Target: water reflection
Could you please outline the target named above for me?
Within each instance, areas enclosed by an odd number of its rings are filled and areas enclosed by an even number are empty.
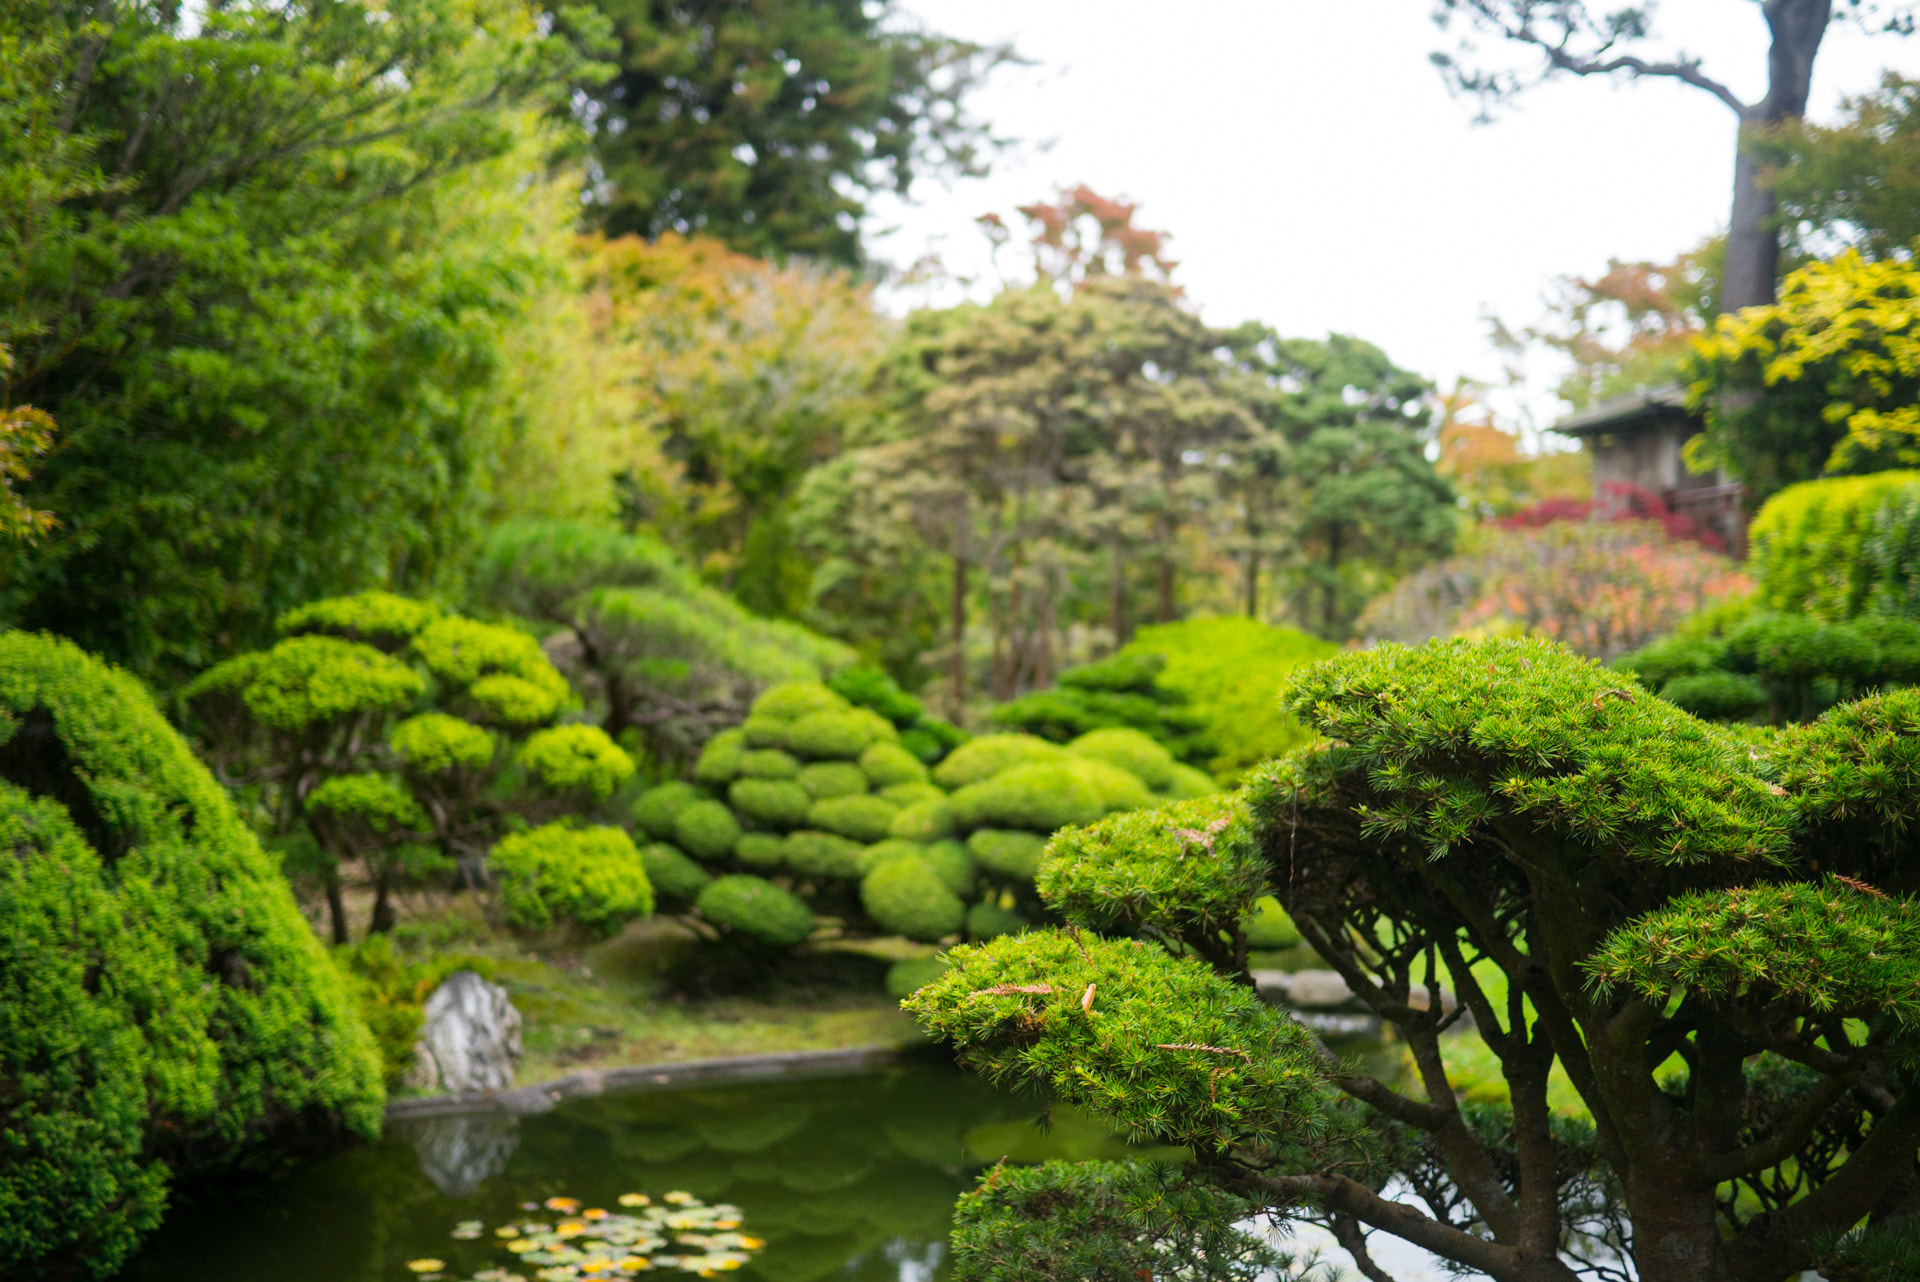
[[[436,1119],[395,1127],[379,1145],[330,1157],[265,1186],[183,1189],[168,1222],[123,1276],[130,1282],[404,1282],[406,1260],[426,1256],[445,1259],[458,1277],[503,1261],[494,1241],[453,1241],[448,1234],[462,1220],[480,1219],[489,1228],[520,1217],[518,1204],[564,1194],[607,1206],[622,1192],[683,1189],[706,1202],[730,1202],[745,1209],[745,1230],[768,1240],[766,1252],[735,1276],[774,1282],[930,1282],[946,1276],[945,1243],[953,1202],[979,1169],[1004,1156],[1017,1160],[1118,1155],[1124,1147],[1093,1120],[1063,1111],[1046,1134],[1030,1123],[1034,1107],[948,1065],[913,1062],[859,1076],[640,1093],[571,1101],[547,1114],[519,1119],[485,1116]]]

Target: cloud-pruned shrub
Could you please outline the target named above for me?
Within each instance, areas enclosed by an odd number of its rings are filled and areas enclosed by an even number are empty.
[[[511,926],[539,932],[570,921],[603,938],[612,935],[630,920],[652,913],[654,898],[643,858],[624,829],[608,826],[583,827],[562,822],[503,837],[490,855],[505,918]]]

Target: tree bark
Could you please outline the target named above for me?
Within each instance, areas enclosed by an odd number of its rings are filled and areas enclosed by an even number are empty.
[[[1763,10],[1772,38],[1769,54],[1769,84],[1766,98],[1742,112],[1720,307],[1727,312],[1776,301],[1781,234],[1773,222],[1778,204],[1759,162],[1752,154],[1751,143],[1766,129],[1804,118],[1815,59],[1832,16],[1832,0],[1766,0]]]
[[[349,942],[347,916],[337,866],[329,866],[324,873],[324,887],[330,914],[332,941],[336,946]]]

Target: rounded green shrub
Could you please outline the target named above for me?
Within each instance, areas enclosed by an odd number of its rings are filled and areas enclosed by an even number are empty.
[[[822,711],[809,713],[793,721],[787,731],[786,746],[801,757],[816,760],[856,760],[871,745],[880,741],[897,739],[897,733],[890,722],[867,709],[851,709],[843,711]]]
[[[495,736],[485,729],[461,718],[431,711],[398,723],[389,736],[389,746],[410,772],[422,775],[458,768],[479,769],[492,763],[497,747]]]
[[[1274,896],[1263,896],[1255,901],[1252,910],[1241,923],[1249,949],[1264,951],[1282,950],[1296,946],[1301,942],[1301,935]]]
[[[1144,733],[1130,728],[1109,728],[1091,731],[1071,741],[1067,746],[1070,753],[1118,767],[1137,777],[1150,789],[1159,793],[1173,784],[1176,761],[1166,748]]]
[[[1765,709],[1769,703],[1769,693],[1763,683],[1751,675],[1722,671],[1715,671],[1677,677],[1669,681],[1660,691],[1660,697],[1706,720],[1733,720],[1745,718]]]
[[[1001,908],[996,902],[975,903],[968,909],[966,917],[966,932],[971,939],[981,941],[1004,935],[1017,934],[1029,928],[1031,923],[1024,917],[1012,910]]]
[[[749,716],[740,728],[745,744],[752,748],[771,749],[782,749],[788,746],[789,722],[783,719],[761,716]]]
[[[917,941],[934,942],[960,931],[964,923],[966,905],[943,882],[934,866],[925,858],[909,856],[884,862],[861,880],[861,902],[870,916],[884,929]]]
[[[719,732],[708,740],[696,762],[693,773],[695,781],[713,788],[722,787],[739,775],[742,760],[747,749],[744,731],[737,728]]]
[[[1170,774],[1170,782],[1158,792],[1161,798],[1175,801],[1192,799],[1217,793],[1220,789],[1212,777],[1203,771],[1176,762]]]
[[[1063,759],[1017,766],[977,783],[962,788],[947,800],[957,824],[963,831],[983,827],[1025,829],[1048,834],[1063,826],[1092,823],[1109,812],[1109,795],[1092,776],[1096,763],[1079,760]]]
[[[672,781],[650,789],[640,795],[633,804],[631,812],[634,821],[643,832],[658,840],[671,840],[675,831],[675,819],[681,809],[691,802],[710,799],[702,789],[691,784],[679,781]]]
[[[266,1145],[275,1120],[332,1118],[363,1136],[377,1132],[383,1097],[380,1053],[339,972],[302,916],[274,859],[264,853],[232,802],[135,680],[58,639],[14,631],[0,635],[0,907],[0,1197],[0,1275],[12,1278],[110,1276],[159,1220],[173,1176],[221,1165]]]
[[[1155,801],[1153,794],[1139,777],[1126,770],[1103,761],[1084,759],[1070,763],[1070,767],[1077,776],[1092,786],[1099,795],[1108,814],[1150,807]]]
[[[713,878],[708,871],[669,843],[653,842],[639,848],[639,854],[649,882],[659,896],[690,903]]]
[[[279,632],[289,636],[311,633],[322,633],[374,646],[389,653],[400,648],[443,615],[435,605],[386,592],[373,591],[317,601],[286,611],[277,622]]]
[[[921,987],[941,977],[947,969],[946,963],[940,956],[923,958],[910,958],[895,962],[888,970],[884,981],[887,993],[898,1000],[902,1000]]]
[[[786,846],[785,837],[770,833],[749,832],[742,835],[735,849],[735,857],[748,866],[763,871],[774,871],[784,862]]]
[[[876,794],[898,806],[904,807],[927,801],[944,801],[946,794],[944,790],[931,783],[905,782],[878,789]]]
[[[790,721],[814,712],[846,710],[851,706],[847,700],[821,683],[792,681],[771,685],[756,698],[750,708],[750,715]]]
[[[462,688],[491,718],[516,725],[534,724],[556,714],[572,695],[566,680],[553,666],[535,638],[514,629],[457,616],[445,616],[427,625],[413,637],[410,648],[443,684]]]
[[[947,839],[921,847],[918,853],[929,862],[946,886],[957,895],[964,897],[970,896],[976,888],[978,877],[978,867],[965,846],[957,840]]]
[[[725,805],[713,800],[699,800],[683,806],[675,816],[673,840],[682,850],[703,861],[712,862],[730,855],[741,834],[740,825]]]
[[[775,947],[791,947],[805,942],[812,932],[812,915],[804,900],[762,878],[745,875],[731,875],[717,878],[700,893],[695,905],[702,918],[714,925]]]
[[[812,877],[852,878],[858,876],[863,846],[837,834],[819,831],[803,830],[788,835],[784,844],[784,858],[788,867],[800,874]]]
[[[789,753],[779,749],[753,749],[742,754],[739,772],[742,776],[753,779],[788,780],[795,778],[801,769],[801,763]]]
[[[867,748],[859,757],[859,764],[873,788],[880,789],[903,784],[926,784],[931,776],[925,765],[911,753],[895,742],[878,742]]]
[[[499,891],[504,916],[509,925],[521,930],[542,931],[564,922],[574,922],[605,938],[617,932],[627,921],[653,912],[653,893],[642,856],[624,830],[609,826],[577,827],[563,821],[501,838],[487,860]]]
[[[1047,843],[1046,838],[1033,832],[1012,830],[982,829],[971,834],[966,843],[967,849],[979,865],[1005,878],[1030,881],[1035,877]]]
[[[522,745],[515,758],[531,779],[552,791],[603,802],[635,775],[635,762],[600,727],[581,724],[570,724],[546,728],[533,733]]]
[[[840,835],[862,843],[876,842],[886,838],[898,808],[877,796],[860,795],[827,798],[813,803],[807,814],[807,823],[811,827]]]
[[[919,843],[898,839],[888,839],[866,846],[857,857],[857,874],[864,876],[885,861],[909,855],[919,856],[924,854],[926,847]]]
[[[733,808],[760,826],[784,830],[800,827],[806,823],[810,806],[815,804],[804,788],[791,780],[740,778],[729,787],[728,796]]]
[[[933,769],[934,780],[943,787],[952,790],[978,783],[1018,766],[1041,762],[1058,761],[1067,754],[1060,746],[1034,736],[1022,734],[996,734],[982,736],[960,746]]]
[[[797,781],[814,800],[822,800],[830,798],[865,794],[869,788],[865,773],[854,763],[837,761],[816,763],[805,767],[798,774]]]
[[[929,842],[952,836],[955,831],[955,819],[945,797],[938,797],[903,806],[890,822],[889,835],[915,842]]]

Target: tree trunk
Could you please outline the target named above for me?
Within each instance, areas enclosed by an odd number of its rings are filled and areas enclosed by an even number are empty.
[[[368,935],[389,933],[397,923],[397,913],[391,899],[391,871],[383,867],[375,873],[375,886],[376,894]]]
[[[324,886],[331,919],[332,942],[336,945],[349,943],[348,922],[337,866],[330,865],[324,873]]]
[[[949,662],[949,673],[951,689],[949,698],[950,716],[956,723],[960,720],[964,702],[965,670],[964,642],[966,618],[966,562],[956,554],[953,565],[951,612],[951,641],[952,651]]]
[[[1751,155],[1750,144],[1762,130],[1804,117],[1815,59],[1832,16],[1832,0],[1766,0],[1763,9],[1772,37],[1769,55],[1769,86],[1766,98],[1742,114],[1720,307],[1729,313],[1744,307],[1769,304],[1776,300],[1781,233],[1773,223],[1778,205],[1759,162]]]

